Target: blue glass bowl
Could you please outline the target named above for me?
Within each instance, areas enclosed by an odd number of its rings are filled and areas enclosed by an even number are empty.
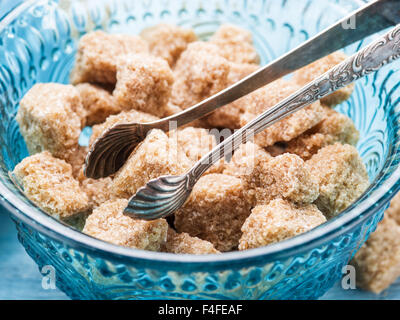
[[[340,0],[264,0],[150,1],[62,1],[41,0],[24,2],[7,15],[0,25],[0,201],[12,215],[16,223],[21,243],[40,268],[49,264],[56,269],[56,285],[73,299],[209,298],[240,299],[309,299],[321,297],[341,276],[342,269],[375,228],[390,200],[399,189],[399,120],[400,100],[399,77],[400,63],[393,64],[358,82],[352,98],[337,108],[351,117],[362,134],[358,148],[368,169],[372,185],[365,195],[338,217],[311,231],[291,239],[265,247],[246,251],[204,256],[178,255],[142,251],[115,246],[87,236],[51,218],[34,206],[17,190],[8,177],[8,172],[27,155],[26,147],[15,121],[15,115],[21,98],[34,83],[54,81],[67,83],[79,36],[94,29],[104,29],[110,32],[138,33],[145,27],[166,21],[194,28],[201,37],[206,38],[215,31],[222,22],[231,22],[253,31],[256,46],[264,63],[284,53],[359,6],[360,1]],[[353,53],[372,39],[367,39],[346,49],[346,53]]]

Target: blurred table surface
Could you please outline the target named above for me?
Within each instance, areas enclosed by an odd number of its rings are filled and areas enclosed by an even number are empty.
[[[5,211],[0,206],[0,300],[4,299],[17,300],[17,299],[42,300],[68,299],[66,295],[58,290],[44,290],[41,285],[42,281],[42,276],[33,260],[27,255],[24,249],[18,241],[15,225]],[[322,299],[339,299],[343,300],[364,299],[400,299],[400,280],[379,296],[371,293],[354,290],[343,290],[338,284],[327,293]]]
[[[0,300],[5,299],[45,299],[49,300],[60,299],[69,299],[66,295],[58,290],[44,290],[41,285],[42,281],[42,277],[36,265],[26,253],[18,241],[15,226],[6,212],[0,207]],[[338,284],[327,293],[322,299],[400,299],[400,280],[380,295],[354,290],[343,290]],[[0,19],[14,7],[21,3],[23,0],[0,0]]]

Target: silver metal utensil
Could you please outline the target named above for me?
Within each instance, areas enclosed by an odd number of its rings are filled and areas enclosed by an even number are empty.
[[[170,122],[175,121],[178,127],[189,123],[206,115],[220,107],[224,106],[266,85],[271,82],[337,50],[379,31],[394,25],[400,22],[400,0],[376,0],[359,9],[283,56],[265,66],[237,83],[215,95],[177,114],[154,122],[141,124],[136,123],[118,124],[106,131],[93,145],[86,159],[84,172],[87,177],[96,179],[108,176],[118,171],[126,161],[132,151],[146,136],[149,131],[155,128],[168,131]],[[355,29],[348,28],[348,22],[355,18],[356,25]]]
[[[184,175],[178,176],[165,176],[151,181],[137,192],[131,199],[124,213],[132,217],[150,220],[168,216],[184,204],[196,183],[205,171],[226,154],[226,152],[230,153],[237,149],[242,143],[246,143],[252,137],[283,118],[316,101],[346,86],[360,78],[379,69],[385,65],[400,57],[400,24],[387,34],[319,77],[262,114],[225,140],[194,165],[192,169]]]

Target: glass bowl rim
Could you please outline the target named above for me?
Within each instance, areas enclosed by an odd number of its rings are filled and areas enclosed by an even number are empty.
[[[324,224],[307,232],[283,241],[263,247],[242,251],[227,252],[220,254],[201,255],[185,254],[175,254],[140,250],[119,246],[96,239],[59,222],[59,221],[39,210],[35,210],[21,200],[0,180],[0,198],[2,206],[16,218],[42,234],[56,241],[68,244],[72,248],[104,257],[108,259],[122,261],[126,263],[128,259],[158,262],[169,266],[174,265],[179,266],[183,264],[200,265],[211,263],[216,266],[253,260],[272,261],[278,258],[290,256],[294,253],[299,253],[344,234],[353,227],[360,224],[385,206],[400,189],[400,161],[395,170],[382,185],[356,206],[351,206],[344,211],[340,215]],[[0,23],[0,32],[21,13],[30,6],[38,2],[34,0],[27,0],[16,7],[5,16]],[[359,5],[363,4],[362,0],[347,0]],[[377,183],[375,179],[371,186]],[[388,158],[385,163],[387,166]]]

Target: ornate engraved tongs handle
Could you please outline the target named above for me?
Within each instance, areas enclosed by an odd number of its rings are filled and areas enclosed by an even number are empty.
[[[385,35],[336,66],[304,87],[262,114],[232,135],[201,159],[190,171],[189,187],[192,187],[204,172],[226,154],[230,154],[242,144],[247,142],[255,135],[280,120],[308,105],[346,86],[364,76],[377,70],[400,57],[400,25],[398,25]]]

